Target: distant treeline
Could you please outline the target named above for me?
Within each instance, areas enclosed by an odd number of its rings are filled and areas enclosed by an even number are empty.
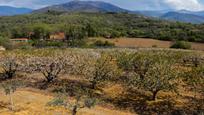
[[[48,39],[49,35],[58,32],[64,32],[67,39],[82,39],[88,37],[106,37],[110,38],[123,37],[133,37],[148,38],[152,38],[162,40],[182,40],[196,42],[204,42],[204,24],[196,25],[188,23],[172,22],[155,19],[133,14],[121,13],[62,13],[48,12],[50,13],[38,14],[31,14],[18,16],[6,17],[0,17],[0,34],[9,38],[17,38],[28,37],[32,39]]]

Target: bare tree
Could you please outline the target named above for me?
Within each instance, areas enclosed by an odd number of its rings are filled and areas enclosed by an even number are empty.
[[[1,59],[1,66],[3,70],[3,72],[5,79],[9,79],[13,78],[16,74],[16,73],[19,69],[18,66],[19,68],[19,64],[16,57],[12,55],[8,55],[10,56],[6,56],[2,58]]]
[[[26,60],[25,61],[25,66],[24,70],[28,72],[41,72],[46,79],[47,82],[51,82],[56,79],[59,75],[64,69],[67,65],[67,61],[66,57],[56,56],[53,56],[49,57],[30,57]]]
[[[186,65],[190,65],[196,67],[198,67],[204,63],[204,59],[200,54],[196,53],[192,54],[189,55],[184,57],[183,59],[183,63]]]
[[[64,66],[63,62],[59,59],[45,59],[42,64],[42,66],[38,66],[39,71],[42,73],[47,80],[47,82],[51,82],[58,77],[58,76],[62,70],[63,70]]]

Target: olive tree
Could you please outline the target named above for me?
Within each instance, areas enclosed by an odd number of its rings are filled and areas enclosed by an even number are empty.
[[[96,102],[96,99],[91,96],[92,93],[88,90],[85,88],[81,86],[82,87],[73,87],[74,91],[75,89],[74,96],[76,97],[71,97],[69,93],[69,91],[67,91],[67,87],[65,85],[64,88],[63,86],[61,90],[60,88],[60,92],[57,92],[57,94],[55,98],[46,104],[49,106],[62,106],[67,109],[71,111],[72,113],[72,115],[76,115],[79,110],[83,108],[88,108],[90,109],[95,106]],[[84,93],[88,94],[88,96],[84,96],[83,97]]]
[[[10,81],[4,81],[1,85],[6,95],[9,95],[10,106],[10,110],[13,111],[15,110],[13,98],[13,94],[14,94],[18,87],[22,86],[22,83],[18,81],[14,81],[12,80]]]
[[[68,99],[64,97],[58,97],[60,96],[56,97],[55,98],[46,104],[49,106],[61,106],[65,107],[65,108],[70,110],[72,113],[72,115],[76,115],[79,110],[83,108],[88,108],[90,109],[95,106],[96,102],[96,100],[95,99],[87,98],[83,98],[80,96],[76,97],[76,99],[71,99],[71,97],[68,101]]]
[[[165,60],[159,59],[158,58],[158,62],[155,63],[148,67],[148,69],[143,75],[143,79],[141,79],[141,77],[140,73],[137,73],[133,76],[129,77],[129,86],[133,88],[138,87],[136,88],[142,89],[148,91],[152,93],[152,100],[156,100],[156,99],[158,92],[163,91],[176,91],[176,88],[177,84],[175,80],[176,76],[175,68],[174,68],[172,64]]]

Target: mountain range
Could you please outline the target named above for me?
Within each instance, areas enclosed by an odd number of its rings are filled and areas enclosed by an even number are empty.
[[[151,17],[168,20],[174,21],[178,21],[182,22],[198,24],[204,23],[204,11],[200,11],[196,12],[192,11],[182,10],[176,11],[178,10],[171,10],[151,11],[132,11],[125,9],[119,7],[109,3],[98,1],[80,1],[76,0],[78,1],[73,1],[66,3],[57,5],[49,6],[44,8],[38,9],[33,11],[32,9],[24,8],[19,8],[4,6],[0,6],[0,16],[7,16],[31,13],[44,13],[49,11],[66,12],[88,12],[99,13],[104,12],[102,13],[109,12],[113,12],[118,13],[123,12],[134,14],[138,14],[146,16]]]
[[[18,8],[7,6],[0,6],[0,16],[8,16],[17,15],[30,13],[34,10],[31,9],[25,8]]]
[[[175,21],[185,22],[197,24],[204,23],[204,17],[202,16],[201,16],[194,14],[183,13],[175,12],[169,12],[165,14],[160,17],[162,19],[170,20]]]
[[[63,4],[58,5],[50,6],[40,9],[39,9],[33,12],[43,12],[52,11],[50,10],[54,11],[71,12],[128,12],[128,10],[124,9],[121,8],[111,4],[105,2],[95,1],[73,1]]]
[[[140,14],[145,16],[154,17],[167,20],[176,21],[189,23],[198,24],[204,23],[204,11],[199,11],[197,12],[185,10],[177,10],[179,11],[173,10],[165,10],[161,11],[135,11],[135,13]]]

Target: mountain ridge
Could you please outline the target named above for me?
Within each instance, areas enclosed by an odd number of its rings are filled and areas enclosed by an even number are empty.
[[[17,15],[30,13],[34,10],[27,8],[19,8],[8,6],[0,6],[0,16],[8,16]]]
[[[189,11],[184,9],[180,10],[174,10],[172,9],[155,11],[151,10],[137,11],[133,11],[121,8],[117,6],[107,2],[97,1],[80,1],[76,0],[78,1],[69,1],[71,2],[56,5],[48,6],[40,9],[34,10],[25,8],[21,8],[9,7],[4,8],[0,6],[0,16],[8,16],[25,14],[30,13],[44,13],[52,11],[55,11],[64,13],[69,12],[79,12],[98,13],[105,13],[109,12],[118,13],[124,13],[137,14],[144,15],[144,16],[156,18],[163,19],[167,20],[184,22],[188,23],[199,24],[204,23],[204,11]]]
[[[170,12],[169,12],[161,16],[160,18],[163,19],[174,21],[179,21],[188,23],[192,23],[197,24],[204,23],[204,17],[198,15],[187,13],[172,12],[174,11]]]
[[[58,11],[75,12],[129,12],[129,10],[123,9],[119,7],[106,2],[98,1],[72,1],[67,3],[56,5],[50,6],[40,9],[34,11],[34,13],[41,13],[49,11]]]

